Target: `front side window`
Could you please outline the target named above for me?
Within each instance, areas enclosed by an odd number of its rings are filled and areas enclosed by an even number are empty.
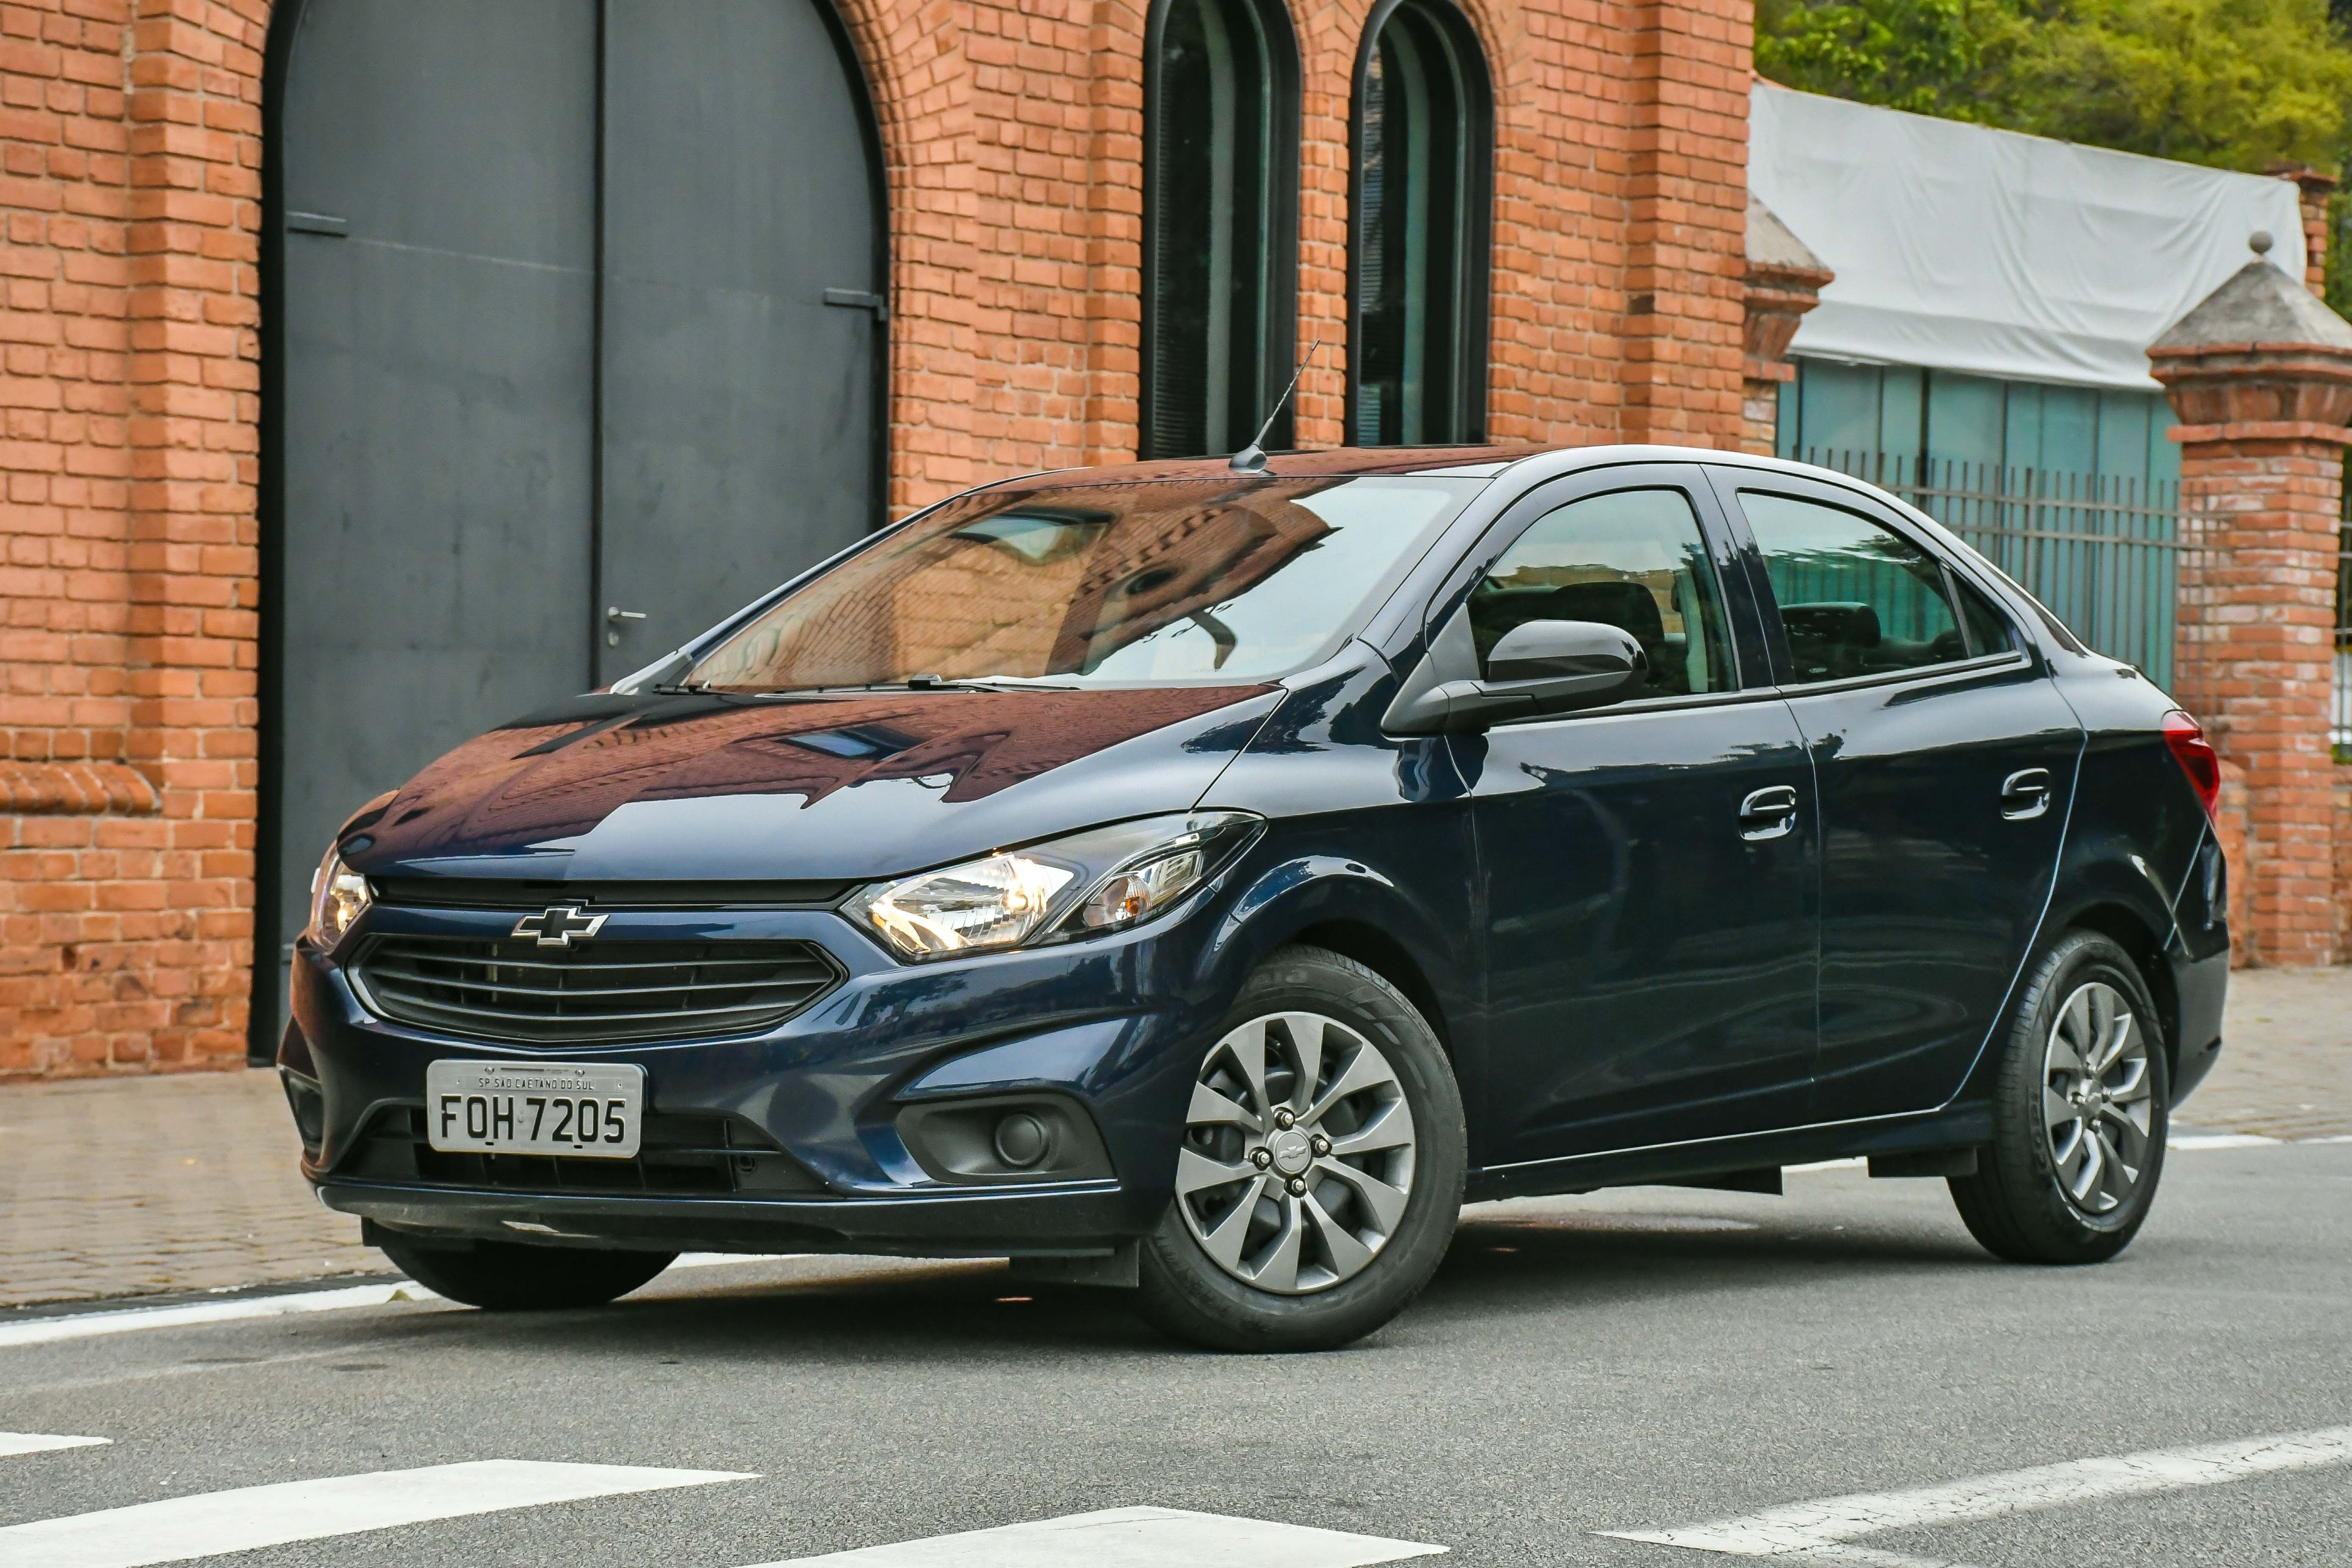
[[[1146,235],[1139,456],[1148,458],[1231,453],[1249,442],[1289,374],[1296,274],[1297,57],[1286,9],[1248,0],[1165,0],[1154,16],[1147,80]],[[1292,446],[1286,412],[1267,437],[1270,448]]]
[[[900,684],[921,676],[1075,686],[1255,680],[1286,673],[1326,655],[1486,482],[1486,479],[1314,477],[1267,480],[1192,480],[982,490],[946,504],[897,530],[767,608],[703,657],[683,684],[750,693]]]
[[[1492,154],[1491,100],[1485,62],[1468,22],[1447,0],[1403,0],[1376,10],[1360,65],[1356,96],[1350,438],[1359,447],[1483,440],[1486,359],[1487,174]]]
[[[1843,509],[1782,495],[1743,490],[1740,501],[1779,605],[1796,681],[1805,683],[1885,674],[1960,661],[1970,657],[1969,638],[1954,609],[1951,586],[1942,565],[1930,553],[1888,529]],[[1983,605],[1982,614],[1993,616],[1979,635],[2010,637],[2006,623]]]
[[[1735,683],[1722,606],[1698,521],[1686,497],[1676,489],[1625,490],[1587,498],[1553,510],[1530,525],[1474,586],[1468,605],[1482,674],[1494,645],[1509,630],[1530,620],[1571,620],[1609,624],[1633,634],[1648,657],[1648,679],[1638,697],[1682,696],[1729,689]]]

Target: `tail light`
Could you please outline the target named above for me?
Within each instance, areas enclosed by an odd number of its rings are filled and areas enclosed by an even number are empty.
[[[2167,714],[2162,721],[2162,735],[2166,744],[2189,781],[2210,818],[2216,814],[2221,779],[2219,754],[2206,739],[2199,723],[2187,712],[2176,710]]]

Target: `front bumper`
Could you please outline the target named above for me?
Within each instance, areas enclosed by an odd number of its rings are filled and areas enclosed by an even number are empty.
[[[292,1015],[278,1061],[309,1104],[303,1169],[324,1204],[387,1229],[559,1244],[738,1251],[845,1251],[928,1256],[1089,1256],[1150,1229],[1168,1205],[1185,1108],[1205,1040],[1241,983],[1207,952],[1218,912],[1211,901],[1124,936],[923,965],[898,964],[836,913],[821,910],[614,912],[600,940],[803,940],[822,944],[848,973],[830,994],[763,1034],[619,1045],[509,1047],[391,1022],[368,1011],[338,956],[299,943],[293,966]],[[583,1191],[533,1174],[559,1163],[512,1158],[499,1179],[419,1174],[426,1160],[385,1160],[386,1135],[424,1106],[426,1065],[443,1059],[633,1063],[646,1069],[647,1118],[719,1119],[771,1150],[760,1163],[795,1168],[791,1191],[675,1193]],[[960,1176],[927,1170],[901,1135],[907,1107],[1041,1094],[1089,1120],[1106,1158],[1080,1177]],[[502,938],[513,913],[376,907],[338,950],[354,953],[371,933]]]

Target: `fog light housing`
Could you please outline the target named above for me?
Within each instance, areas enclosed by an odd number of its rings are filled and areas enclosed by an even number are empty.
[[[893,1126],[912,1158],[930,1179],[961,1186],[1109,1178],[1114,1174],[1106,1145],[1091,1114],[1076,1100],[1054,1092],[1031,1091],[915,1102],[898,1109]]]
[[[1015,1169],[1026,1170],[1042,1163],[1051,1151],[1052,1141],[1049,1130],[1035,1115],[1024,1110],[1016,1110],[1003,1116],[996,1124],[993,1139],[995,1152],[1004,1164]]]
[[[306,1152],[315,1155],[323,1142],[324,1113],[323,1092],[316,1081],[286,1068],[280,1068],[281,1083]]]

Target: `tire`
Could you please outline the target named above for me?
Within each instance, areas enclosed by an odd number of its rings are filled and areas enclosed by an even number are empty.
[[[488,1310],[522,1310],[572,1309],[604,1304],[649,1282],[673,1261],[677,1254],[544,1247],[496,1242],[443,1243],[386,1237],[377,1245],[402,1271],[440,1296]]]
[[[1138,1310],[1166,1334],[1208,1350],[1262,1352],[1325,1350],[1346,1344],[1389,1322],[1420,1292],[1442,1259],[1458,1220],[1466,1173],[1466,1137],[1461,1097],[1449,1063],[1430,1024],[1395,987],[1368,967],[1326,950],[1299,946],[1278,951],[1247,982],[1204,1057],[1182,1141],[1174,1201],[1139,1247]],[[1316,1054],[1315,1083],[1305,1083],[1307,1049]],[[1254,1049],[1261,1064],[1254,1077],[1243,1064]]]
[[[2063,935],[2034,964],[2014,1014],[1993,1090],[1994,1139],[1973,1176],[1948,1178],[1961,1219],[1979,1243],[1998,1257],[2020,1263],[2079,1264],[2105,1261],[2127,1247],[2149,1211],[2161,1173],[2168,1123],[2168,1043],[2145,981],[2128,954],[2111,939],[2078,930]],[[2085,1048],[2094,1056],[2116,1052],[2105,1072],[2092,1074],[2096,1059],[2068,1067]],[[2101,1136],[2084,1139],[2085,1119]]]

